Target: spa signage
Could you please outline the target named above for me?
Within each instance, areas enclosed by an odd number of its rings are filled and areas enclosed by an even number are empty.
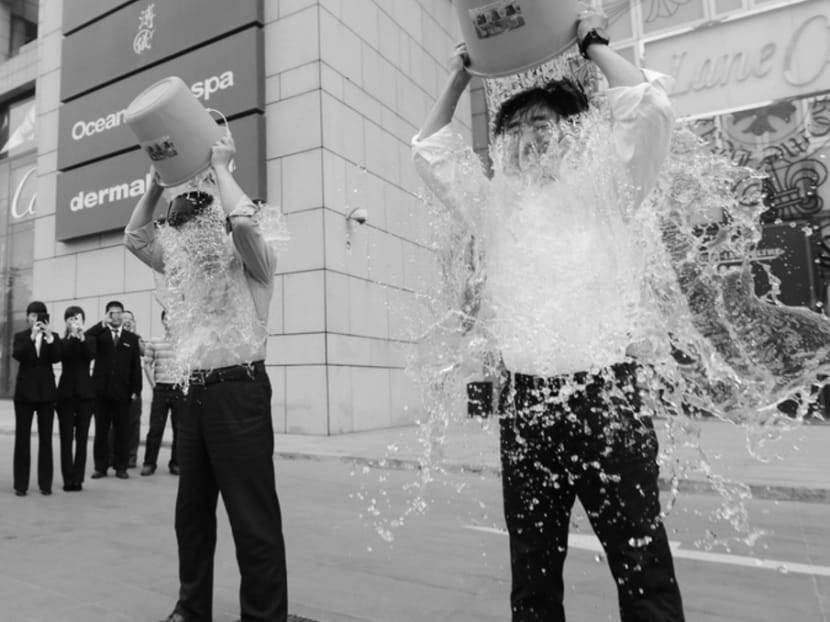
[[[227,117],[264,110],[264,86],[260,77],[264,72],[262,65],[262,30],[255,26],[190,53],[161,64],[70,101],[59,109],[58,169],[64,170],[82,163],[134,147],[137,140],[124,121],[127,106],[133,97],[155,82],[171,75],[179,76],[189,85],[194,95],[207,107],[216,109]]]
[[[738,19],[646,44],[645,59],[648,67],[672,75],[676,81],[672,94],[678,116],[690,116],[742,108],[770,100],[800,96],[825,90],[830,86],[830,0],[811,0]]]
[[[56,240],[63,241],[88,235],[121,229],[125,226],[135,205],[148,186],[150,162],[145,152],[137,149],[97,162],[93,165],[80,167],[59,174],[57,180],[56,213]],[[260,140],[264,130],[264,118],[258,112],[230,122],[230,126],[237,148],[235,177],[251,196],[265,197],[265,164],[264,141]]]
[[[98,87],[189,50],[229,33],[253,24],[261,25],[263,20],[263,0],[246,0],[242,2],[231,2],[227,0],[140,0],[126,5],[80,29],[74,31],[63,39],[62,58],[61,100],[66,101]],[[102,54],[101,41],[111,42]],[[64,11],[69,8],[65,0]]]

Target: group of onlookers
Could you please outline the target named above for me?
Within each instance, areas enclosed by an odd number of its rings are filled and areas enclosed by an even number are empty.
[[[175,448],[177,415],[183,401],[180,387],[173,382],[171,375],[172,354],[167,336],[146,342],[135,332],[135,316],[116,300],[107,303],[104,320],[86,329],[85,311],[75,304],[65,310],[63,336],[52,330],[46,304],[37,300],[27,306],[28,328],[15,334],[13,344],[13,357],[19,364],[14,396],[15,424],[14,465],[14,490],[19,497],[27,494],[30,479],[32,422],[36,414],[38,431],[38,486],[42,494],[51,495],[54,469],[52,442],[54,415],[57,411],[60,441],[60,462],[64,492],[82,491],[85,474],[90,423],[94,415],[95,427],[92,479],[106,477],[111,466],[117,478],[128,479],[127,469],[136,467],[140,437],[142,366],[154,391],[142,475],[154,474],[168,411],[172,414],[174,439],[169,466],[171,474],[178,474]],[[61,364],[59,380],[55,381],[54,364]],[[163,311],[162,320],[166,327],[166,318]]]

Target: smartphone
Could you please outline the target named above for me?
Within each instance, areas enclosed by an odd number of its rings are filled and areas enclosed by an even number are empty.
[[[49,314],[44,312],[37,313],[37,317],[36,321],[45,324],[49,323],[50,318]]]

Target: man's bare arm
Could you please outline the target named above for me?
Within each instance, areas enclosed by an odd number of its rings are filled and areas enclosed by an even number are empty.
[[[156,206],[163,195],[164,189],[159,182],[158,175],[154,168],[151,168],[151,182],[144,194],[135,207],[128,223],[126,227],[126,231],[135,231],[143,227],[152,222]]]
[[[449,63],[450,72],[444,89],[429,113],[417,137],[419,141],[429,137],[451,122],[459,100],[470,81],[471,77],[465,68],[469,61],[466,49],[466,44],[460,43],[455,47]]]
[[[586,53],[597,66],[606,78],[611,88],[637,85],[645,81],[644,75],[637,67],[606,45],[597,43],[588,46]],[[590,31],[596,28],[605,30],[608,23],[608,18],[602,11],[592,8],[586,8],[579,15],[577,23],[577,40],[581,42]]]

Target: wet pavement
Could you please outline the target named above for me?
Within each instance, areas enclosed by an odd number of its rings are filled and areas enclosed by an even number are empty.
[[[485,421],[470,420],[455,423],[446,432],[436,481],[425,487],[418,466],[424,454],[424,443],[415,426],[332,437],[277,436],[275,461],[288,553],[290,611],[298,617],[320,622],[508,621],[509,567],[501,510],[496,431]],[[750,528],[767,532],[753,547],[723,518],[721,498],[708,493],[705,473],[695,470],[697,451],[678,442],[675,455],[690,462],[679,485],[681,492],[667,520],[689,622],[794,620],[830,622],[830,425],[810,425],[789,432],[763,449],[764,463],[748,455],[744,431],[724,423],[703,422],[686,439],[699,437],[715,473],[751,485],[756,498],[748,506]],[[153,477],[140,477],[134,469],[129,480],[88,480],[82,493],[62,493],[57,472],[53,495],[46,497],[34,492],[21,499],[12,494],[11,467],[13,417],[8,402],[0,404],[0,516],[0,619],[11,622],[151,622],[162,619],[171,609],[177,590],[173,508],[177,479],[162,468]],[[571,620],[617,620],[615,586],[583,513],[575,510],[566,574],[566,606]],[[215,622],[231,622],[238,617],[238,574],[229,529],[220,503],[219,543],[216,554]],[[665,422],[657,422],[664,449],[672,447]],[[391,531],[391,542],[381,538],[398,518],[404,523]],[[723,543],[712,548],[706,543],[716,536]],[[159,463],[165,464],[168,449],[163,447]]]

